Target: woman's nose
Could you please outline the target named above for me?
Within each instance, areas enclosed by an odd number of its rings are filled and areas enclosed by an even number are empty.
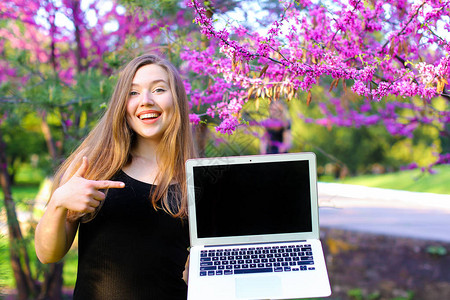
[[[141,104],[142,106],[147,105],[154,105],[155,103],[153,98],[153,94],[149,91],[144,93],[143,92],[143,96],[141,100]]]

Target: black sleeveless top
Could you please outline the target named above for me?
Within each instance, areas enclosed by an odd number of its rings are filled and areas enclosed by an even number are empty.
[[[183,221],[178,218],[173,218],[162,210],[155,211],[149,198],[152,185],[133,179],[121,171],[112,180],[125,182],[125,189],[110,189],[103,205],[97,215],[92,221],[80,224],[79,233],[79,255],[77,279],[73,299],[77,300],[116,299],[187,299],[187,286],[182,277],[188,255],[189,239],[187,220]]]

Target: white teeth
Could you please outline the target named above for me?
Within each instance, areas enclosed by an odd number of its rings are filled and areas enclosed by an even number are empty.
[[[143,114],[138,117],[142,120],[143,119],[153,118],[156,118],[160,115],[157,113],[150,113],[146,114]]]

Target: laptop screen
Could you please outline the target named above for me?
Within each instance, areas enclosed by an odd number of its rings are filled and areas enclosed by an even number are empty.
[[[204,238],[255,235],[306,232],[312,232],[311,204],[309,161],[287,161],[285,162],[272,162],[206,166],[197,166],[193,167],[194,177],[197,226],[197,238]]]

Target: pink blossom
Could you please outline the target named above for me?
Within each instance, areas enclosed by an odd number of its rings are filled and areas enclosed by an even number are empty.
[[[225,119],[215,128],[217,132],[219,132],[223,134],[227,134],[229,135],[233,134],[239,124],[239,122],[236,117],[231,117]]]
[[[201,120],[199,116],[196,114],[189,114],[190,123],[193,124],[199,124]]]

